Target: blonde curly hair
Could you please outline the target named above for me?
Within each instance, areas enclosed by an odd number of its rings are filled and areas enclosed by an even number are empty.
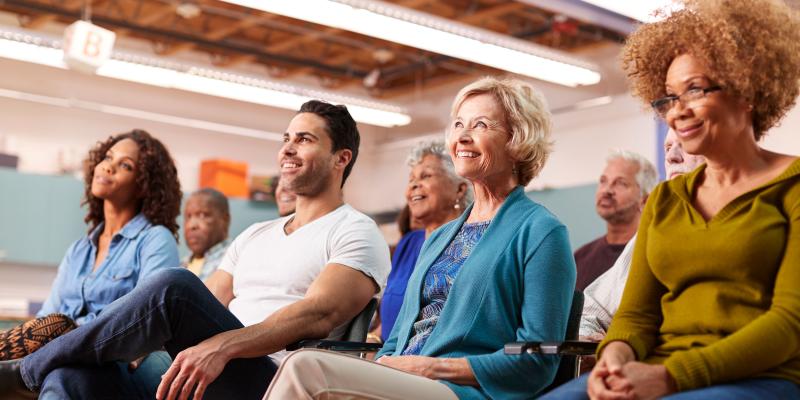
[[[781,0],[683,0],[684,8],[673,12],[662,21],[643,25],[628,37],[622,53],[622,62],[634,95],[649,103],[666,95],[665,84],[667,71],[672,61],[681,54],[691,54],[708,69],[711,80],[724,88],[728,94],[743,99],[752,106],[752,122],[756,140],[760,139],[765,132],[777,124],[795,103],[800,83],[800,19],[797,12],[791,9]]]

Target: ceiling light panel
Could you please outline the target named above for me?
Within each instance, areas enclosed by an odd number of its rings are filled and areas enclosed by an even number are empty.
[[[349,31],[460,59],[530,77],[571,87],[596,84],[602,78],[595,65],[550,48],[418,11],[378,1],[358,0],[222,0],[229,3]]]
[[[296,111],[305,102],[314,99],[324,100],[333,103],[346,105],[354,120],[367,124],[386,127],[402,126],[410,123],[411,119],[406,110],[400,107],[364,99],[311,89],[213,69],[177,63],[130,53],[115,51],[111,59],[96,71],[96,75],[104,77],[185,91]],[[38,36],[29,33],[7,30],[0,30],[0,57],[63,69],[68,69],[63,60],[63,53],[59,41]]]

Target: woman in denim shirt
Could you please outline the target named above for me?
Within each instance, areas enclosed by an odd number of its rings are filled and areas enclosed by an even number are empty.
[[[110,303],[131,291],[139,281],[158,269],[179,266],[176,218],[180,211],[181,192],[175,165],[169,153],[162,143],[143,130],[135,130],[108,138],[90,151],[86,164],[84,204],[88,205],[88,213],[85,219],[89,226],[89,234],[71,245],[63,258],[48,298],[34,320],[6,333],[1,344],[0,358],[8,359],[21,358],[55,337],[79,325],[92,321]],[[123,364],[123,369],[137,370],[132,379],[142,378],[137,386],[157,386],[160,375],[170,363],[169,357],[154,353],[142,360],[137,360],[130,366]],[[14,346],[22,341],[16,338],[37,341],[38,346]],[[39,336],[43,330],[49,332],[43,337]]]
[[[53,313],[66,314],[79,325],[93,320],[105,306],[133,289],[138,281],[159,268],[180,266],[176,242],[178,227],[176,219],[180,211],[181,192],[176,169],[169,153],[162,143],[141,129],[108,138],[89,153],[86,175],[85,202],[90,210],[85,219],[89,226],[89,234],[71,245],[61,263],[49,297],[37,315],[41,317]]]

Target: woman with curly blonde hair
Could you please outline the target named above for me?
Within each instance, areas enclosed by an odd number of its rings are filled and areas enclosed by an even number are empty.
[[[779,399],[800,398],[800,248],[800,162],[797,157],[769,151],[758,146],[758,140],[786,114],[796,100],[800,75],[800,20],[795,12],[778,0],[686,1],[685,8],[660,22],[643,26],[630,37],[623,51],[623,62],[635,95],[651,104],[655,112],[674,130],[686,153],[704,156],[707,163],[691,173],[661,184],[651,193],[642,216],[628,281],[619,307],[605,339],[598,349],[599,361],[591,373],[551,392],[547,398],[638,399],[665,397],[671,399]]]
[[[166,147],[144,130],[134,130],[113,136],[98,144],[90,151],[85,164],[85,205],[89,206],[85,220],[89,225],[88,233],[69,247],[60,265],[49,296],[35,319],[0,334],[0,360],[17,360],[37,350],[56,337],[78,326],[93,321],[110,303],[131,291],[143,278],[160,269],[179,266],[176,218],[180,211],[181,192],[174,163]],[[166,369],[171,361],[165,353],[159,352],[120,369],[119,373],[131,374],[131,383],[147,397],[154,397],[159,377]],[[40,396],[63,397],[63,393],[50,393],[46,383]],[[111,371],[116,372],[117,366],[111,366]]]

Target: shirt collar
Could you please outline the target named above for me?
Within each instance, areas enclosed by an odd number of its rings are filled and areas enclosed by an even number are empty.
[[[131,239],[135,238],[138,234],[150,224],[146,217],[141,213],[139,213],[122,228],[119,234],[126,238]]]
[[[128,239],[133,239],[145,228],[150,224],[146,217],[141,212],[125,224],[118,234]],[[98,237],[102,232],[105,222],[101,222],[90,234],[90,237],[93,243],[96,243]]]
[[[230,238],[226,238],[213,246],[210,249],[205,252],[204,257],[206,257],[212,254],[214,254],[218,252],[222,249],[226,247],[227,247],[231,240]]]
[[[224,249],[229,245],[231,241],[230,236],[222,241],[219,242],[207,250],[203,255],[204,259],[219,252]],[[183,263],[187,265],[194,260],[193,259],[191,252],[184,258]]]

